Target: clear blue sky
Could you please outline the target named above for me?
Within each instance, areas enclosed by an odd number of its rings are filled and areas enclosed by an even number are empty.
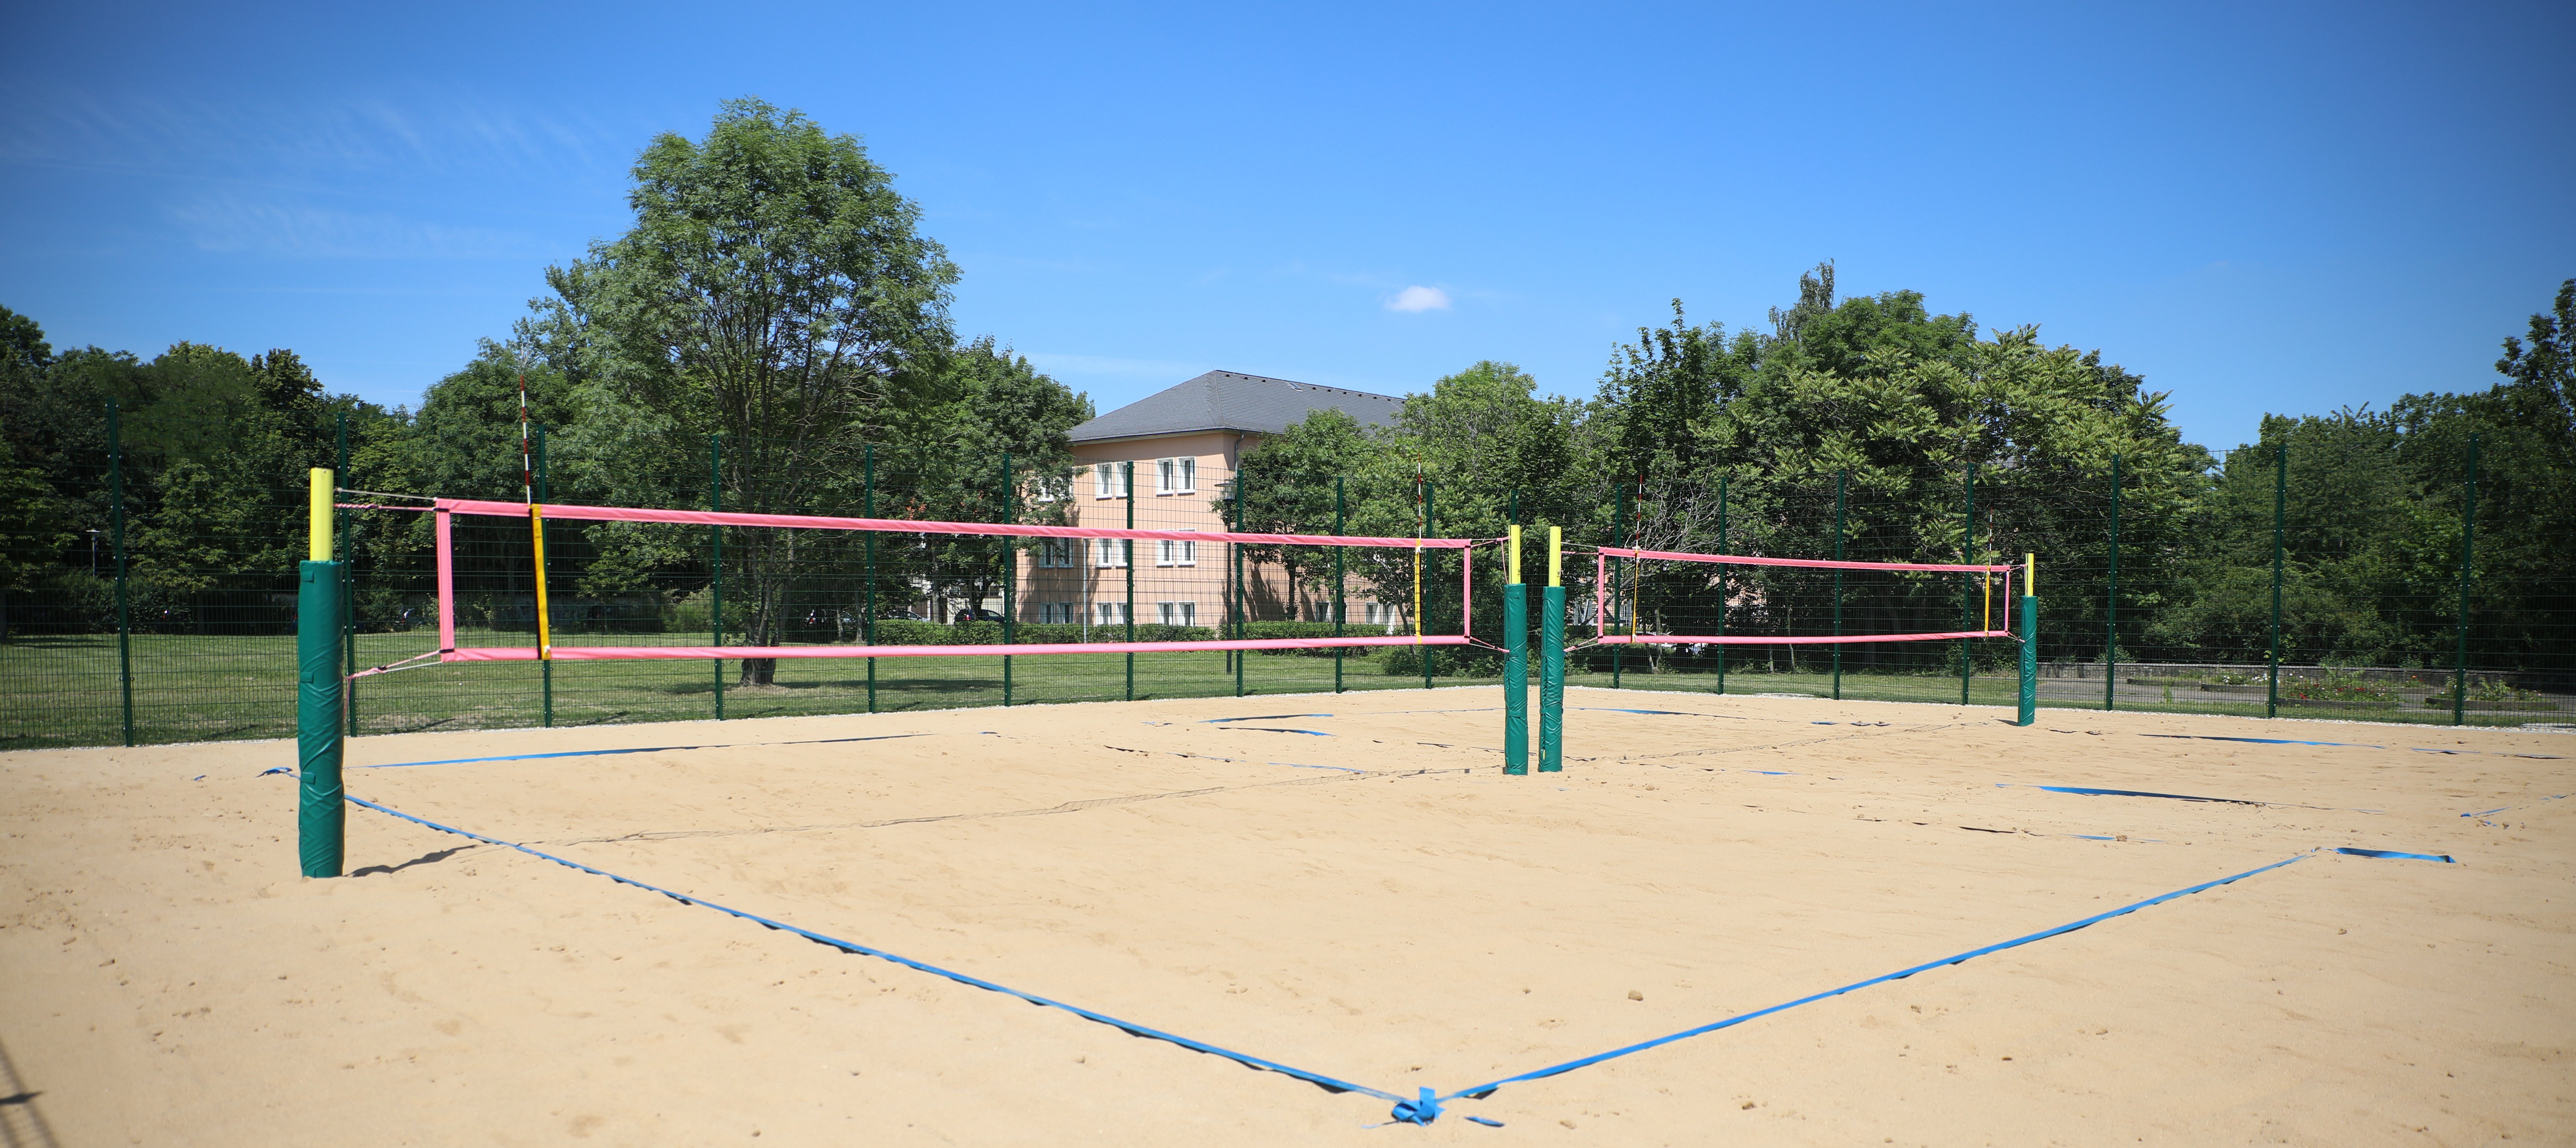
[[[1612,346],[1684,299],[1693,318],[1757,324],[1817,260],[1836,259],[1845,293],[1909,288],[1990,328],[2039,323],[2045,339],[2098,349],[2171,393],[2187,436],[2221,449],[2251,437],[2259,416],[2491,385],[2497,349],[2576,267],[2576,6],[1940,6],[1398,7],[971,8],[961,5],[466,7],[33,6],[15,11],[0,104],[0,303],[38,318],[58,346],[94,344],[150,355],[176,340],[301,351],[333,389],[406,404],[521,314],[544,268],[625,227],[625,169],[655,132],[702,133],[720,100],[754,94],[863,138],[964,269],[953,309],[962,334],[994,333],[1108,409],[1212,366],[1401,394],[1484,357],[1521,363],[1550,391],[1589,395]]]

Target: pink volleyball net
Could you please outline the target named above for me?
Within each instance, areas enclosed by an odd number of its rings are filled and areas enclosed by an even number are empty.
[[[1769,646],[1861,645],[2012,637],[2014,565],[1805,559],[1602,547],[1595,551],[1594,616],[1603,620],[1595,640],[1600,645]]]
[[[1492,540],[1262,533],[703,511],[436,498],[427,507],[364,507],[427,510],[434,518],[438,662],[587,661],[654,659],[799,659],[1248,651],[1482,644],[1471,637],[1475,547]],[[1214,634],[1201,640],[1114,641],[1134,628],[1133,603],[1100,604],[1097,630],[1088,611],[1065,611],[1084,620],[1080,636],[1108,635],[1112,640],[893,644],[831,639],[785,644],[667,644],[586,641],[556,613],[565,597],[545,555],[550,526],[560,539],[577,523],[664,530],[698,526],[817,539],[881,535],[892,550],[920,551],[926,542],[989,539],[1020,582],[1068,565],[1122,573],[1143,554],[1160,554],[1153,577],[1172,578],[1204,564],[1234,567],[1235,590],[1279,576],[1259,558],[1238,558],[1235,547],[1291,568],[1302,554],[1310,597],[1341,604],[1346,595],[1312,593],[1318,569],[1352,570],[1342,576],[1368,610],[1343,619],[1352,634],[1249,638],[1236,622],[1257,612],[1228,599],[1220,616],[1189,614],[1149,629]],[[469,604],[459,582],[490,584],[504,566],[517,586],[527,586],[525,635],[469,625],[460,641],[460,620],[492,615],[494,607]],[[855,563],[850,548],[816,544],[814,562]],[[953,614],[958,623],[988,619],[980,594]],[[469,529],[514,541],[478,547],[459,542]],[[1360,559],[1344,566],[1315,559],[1336,549]],[[928,610],[943,623],[953,598]],[[1021,628],[1064,630],[1062,623]]]

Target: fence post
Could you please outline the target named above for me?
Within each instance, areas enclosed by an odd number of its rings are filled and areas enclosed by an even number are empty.
[[[1423,537],[1431,537],[1436,535],[1436,519],[1435,508],[1436,484],[1425,478],[1423,482]],[[1424,689],[1432,689],[1436,654],[1436,647],[1418,646],[1422,661]],[[1418,636],[1427,622],[1428,618],[1416,617],[1416,631]],[[1428,563],[1428,554],[1419,556],[1418,561]],[[1420,609],[1427,614],[1427,602]]]
[[[1135,539],[1121,540],[1123,565],[1125,576],[1125,639],[1131,645],[1135,639],[1134,607],[1135,603]],[[1121,490],[1126,506],[1126,529],[1135,529],[1136,500],[1134,493],[1135,466],[1133,460],[1124,464],[1125,472]],[[1135,654],[1131,651],[1125,655],[1125,699],[1134,701],[1134,678]]]
[[[1017,562],[1014,536],[1004,536],[1003,600],[1002,641],[1006,648],[1013,643],[1015,635],[1015,589]],[[1012,482],[1010,453],[1004,450],[1001,456],[1001,507],[1002,521],[1007,524],[1015,519],[1015,493]],[[1008,707],[1013,703],[1013,656],[1005,653],[1003,657],[1003,706]]]
[[[1631,484],[1614,484],[1613,546],[1624,547],[1629,545],[1627,526]],[[1634,603],[1627,601],[1625,593],[1628,588],[1628,580],[1622,576],[1616,559],[1606,570],[1612,581],[1610,599],[1613,616],[1631,616],[1630,630],[1632,637],[1636,628],[1633,622]],[[1624,656],[1627,643],[1612,645],[1613,689],[1623,688]],[[1632,572],[1636,567],[1633,561],[1628,568]]]
[[[334,497],[335,553],[340,557],[343,582],[341,627],[345,646],[345,674],[354,675],[359,668],[354,619],[354,553],[351,544],[351,514],[338,508]],[[337,463],[334,473],[336,482],[350,482],[347,415],[344,411],[336,418]],[[344,679],[343,708],[345,712],[347,736],[358,734],[355,681]]]
[[[721,647],[723,643],[723,604],[722,591],[724,564],[721,525],[711,524],[711,646]],[[710,477],[709,502],[711,512],[721,513],[721,435],[709,434]],[[720,721],[725,719],[725,691],[723,658],[712,659],[714,674],[714,718]]]
[[[2470,436],[2463,506],[2463,536],[2459,580],[2459,600],[2456,639],[2454,698],[2454,725],[2465,725],[2466,674],[2468,651],[2468,630],[2473,559],[2476,489],[2478,466],[2479,436],[2473,432]]]
[[[2267,700],[2267,718],[2277,717],[2280,664],[2280,644],[2286,508],[2286,441],[2276,448],[2275,522],[2271,592],[2271,606]]]
[[[121,703],[123,745],[130,747],[136,745],[130,643],[130,617],[122,471],[121,416],[117,400],[111,397],[107,401],[112,545],[115,571],[114,596],[117,619],[117,641]]]
[[[1965,469],[1964,525],[1962,559],[1963,564],[1976,564],[1974,501],[1974,484],[1975,466],[1972,462]],[[1977,631],[1975,601],[1978,579],[1990,576],[1963,572],[1962,617],[1962,631]],[[1973,655],[1973,639],[1963,639],[1959,642],[1960,674],[1960,705],[1969,705]]]
[[[2106,596],[2105,711],[2115,709],[2115,691],[2118,674],[2117,619],[2117,588],[2119,568],[2122,460],[2120,455],[2115,453],[2112,460],[2111,512],[2109,534],[2108,582]]]
[[[1334,635],[1337,639],[1345,636],[1346,610],[1344,559],[1345,547],[1335,546],[1333,550],[1334,566],[1334,600],[1333,605]],[[1334,532],[1337,537],[1345,534],[1345,502],[1344,477],[1335,476],[1335,509]],[[1334,694],[1344,692],[1344,647],[1335,646],[1334,651]]]
[[[1845,560],[1846,508],[1846,494],[1848,469],[1837,471],[1834,559],[1838,562]],[[1833,572],[1833,604],[1834,634],[1838,639],[1844,632],[1843,609],[1843,571],[1837,567]],[[1834,700],[1842,700],[1842,644],[1838,641],[1832,645],[1832,696]]]
[[[862,640],[864,644],[874,647],[874,624],[880,612],[876,601],[878,575],[875,540],[876,532],[870,531],[862,535],[867,583],[863,603]],[[875,443],[866,444],[863,457],[863,516],[875,518]],[[878,713],[877,659],[873,656],[867,659],[868,713]]]
[[[1717,550],[1723,555],[1727,549],[1729,476],[1720,474],[1718,491]],[[1726,566],[1722,564],[1716,567],[1718,602],[1716,635],[1723,638],[1726,630],[1729,591]],[[1723,642],[1717,645],[1718,673],[1717,694],[1724,695],[1726,691],[1727,647]]]

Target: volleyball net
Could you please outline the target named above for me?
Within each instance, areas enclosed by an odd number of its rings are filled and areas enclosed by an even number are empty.
[[[826,516],[434,498],[415,508],[433,515],[438,662],[859,658],[1305,650],[1478,644],[1472,633],[1477,539],[1332,535]],[[728,610],[718,578],[700,576],[718,598],[702,605],[710,643],[656,641],[621,632],[600,584],[702,545],[714,553],[685,563],[707,575],[726,570],[737,605]],[[578,598],[568,604],[546,552],[569,538],[586,550]],[[1294,636],[1251,637],[1248,618],[1284,614],[1310,623]],[[688,596],[686,577],[642,597]],[[981,640],[938,642],[934,625]],[[1138,578],[1154,615],[1138,617]],[[911,641],[871,640],[898,626]],[[1353,599],[1365,607],[1362,621],[1349,617]],[[728,628],[746,640],[724,642]]]
[[[2014,602],[2020,568],[2010,564],[1945,563],[1811,559],[1673,551],[1607,546],[1596,548],[1593,611],[1600,620],[1596,644],[1712,647],[1873,645],[2016,637]]]

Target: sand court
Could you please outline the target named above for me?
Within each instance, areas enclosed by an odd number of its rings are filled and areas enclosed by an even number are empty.
[[[1390,1105],[980,989],[371,810],[350,810],[348,879],[297,878],[291,747],[272,743],[10,753],[1,1042],[61,1143],[879,1142],[1338,1143],[1374,1140],[1827,1143],[2545,1142],[2576,1130],[2565,1066],[2576,1014],[2569,822],[2576,738],[2507,732],[2048,710],[2023,730],[1997,709],[1572,690],[1565,773],[1503,777],[1497,693],[1463,689],[363,738],[349,744],[349,793],[389,809],[1221,1048],[1402,1097],[1459,1090],[1689,1029],[2287,861],[2292,863],[2075,930],[1476,1098],[1450,1098],[1429,1126],[1383,1127]],[[2450,856],[2454,862],[2355,856],[2343,848]]]

